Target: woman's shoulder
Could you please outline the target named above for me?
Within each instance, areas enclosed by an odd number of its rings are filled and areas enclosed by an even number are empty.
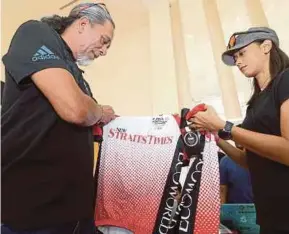
[[[287,68],[280,72],[274,80],[272,85],[274,97],[279,106],[286,100],[288,99],[289,95],[289,68]]]
[[[273,81],[272,84],[273,89],[279,89],[280,86],[284,86],[285,84],[285,86],[289,85],[289,67],[287,68],[286,68],[278,74],[277,75]],[[289,88],[288,86],[287,88]]]
[[[275,79],[277,80],[275,81],[279,81],[285,79],[289,79],[289,67],[287,68],[286,68],[277,75]]]

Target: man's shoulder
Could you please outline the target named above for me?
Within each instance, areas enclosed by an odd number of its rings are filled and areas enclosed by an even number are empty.
[[[235,169],[241,167],[233,161],[229,156],[225,156],[221,159],[220,164],[220,170],[233,171],[237,170]]]
[[[220,166],[228,166],[226,165],[231,164],[232,161],[227,155],[223,157],[220,161]]]
[[[11,42],[11,46],[18,49],[13,51],[21,51],[24,49],[20,47],[25,46],[34,50],[34,47],[43,46],[46,48],[43,48],[44,52],[40,52],[41,55],[47,54],[52,54],[51,50],[56,51],[61,55],[62,41],[61,36],[51,27],[46,23],[36,20],[29,20],[20,25],[16,31]],[[37,51],[32,51],[35,52],[37,55]]]
[[[32,20],[28,20],[23,23],[19,26],[19,28],[24,27],[38,25],[44,24],[40,21],[38,20],[30,19]]]
[[[16,33],[19,32],[28,32],[33,33],[35,32],[36,34],[40,32],[41,30],[41,33],[46,32],[51,33],[53,30],[49,25],[40,21],[36,20],[28,20],[20,25],[17,30]]]

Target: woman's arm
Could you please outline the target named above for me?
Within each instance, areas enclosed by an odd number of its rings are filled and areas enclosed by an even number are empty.
[[[289,166],[289,99],[282,104],[280,111],[280,118],[281,136],[277,136],[258,133],[250,131],[237,127],[233,127],[232,132],[233,140],[239,143],[247,149],[261,156],[283,164]]]
[[[234,141],[240,144],[245,148],[261,156],[288,166],[289,166],[289,99],[282,103],[280,110],[280,120],[281,136],[277,136],[265,134],[258,133],[237,127],[232,127],[232,134]],[[225,122],[218,117],[215,111],[211,106],[207,106],[207,111],[203,112],[198,112],[191,121],[193,122],[193,127],[198,129],[207,129],[213,132],[217,131],[224,128]]]

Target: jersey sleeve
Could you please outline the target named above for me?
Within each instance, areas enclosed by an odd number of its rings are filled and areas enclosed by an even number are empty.
[[[281,106],[283,102],[284,102],[289,99],[289,69],[287,69],[281,76],[279,81],[278,83],[277,92],[278,102],[279,106]]]
[[[228,183],[228,176],[227,165],[228,159],[227,161],[227,156],[223,157],[220,161],[220,184],[223,185],[227,185]]]
[[[62,41],[59,37],[47,24],[36,21],[28,21],[20,26],[17,30],[13,37],[7,54],[3,56],[2,60],[6,70],[13,78],[17,84],[22,83],[26,78],[31,76],[34,73],[43,70],[47,68],[63,68],[68,70],[67,66],[64,59],[64,53],[60,43]]]

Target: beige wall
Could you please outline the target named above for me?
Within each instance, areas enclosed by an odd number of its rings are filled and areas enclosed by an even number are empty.
[[[220,54],[223,50],[230,34],[236,31],[244,30],[253,25],[268,25],[275,29],[280,37],[281,47],[289,54],[289,36],[288,32],[289,18],[287,11],[289,7],[289,0],[241,0],[235,1],[227,0],[122,0],[105,0],[116,22],[117,27],[113,44],[107,56],[98,60],[94,64],[87,68],[85,76],[91,85],[95,97],[102,103],[113,105],[119,115],[146,115],[172,113],[178,112],[180,108],[204,101],[213,104],[221,115],[228,118],[240,118],[251,91],[249,80],[245,78],[234,68],[225,67],[220,61]],[[64,11],[59,11],[58,8],[69,0],[56,0],[46,1],[24,0],[17,2],[9,0],[2,0],[2,12],[1,16],[2,24],[2,53],[6,52],[12,36],[18,25],[30,18],[37,18],[54,13],[61,14],[66,14],[70,8]]]

